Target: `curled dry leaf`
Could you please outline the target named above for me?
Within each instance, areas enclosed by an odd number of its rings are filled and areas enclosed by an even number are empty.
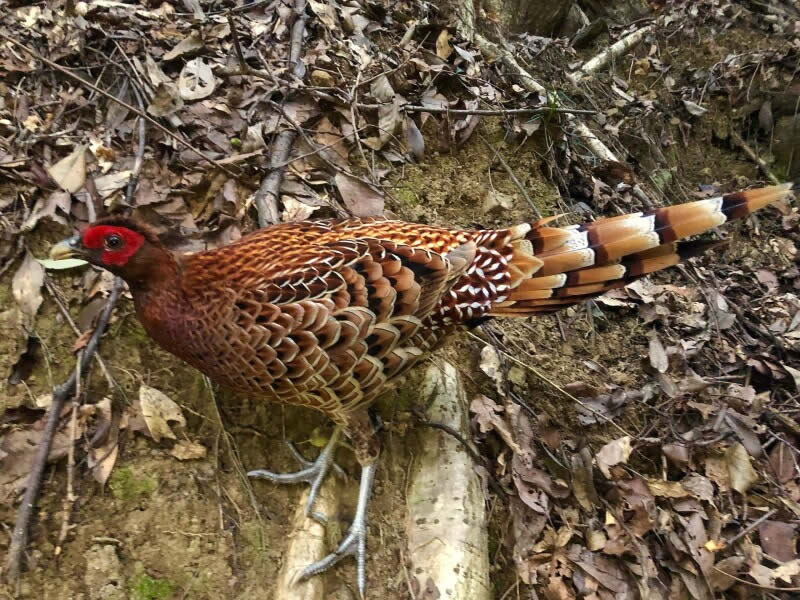
[[[472,401],[470,405],[470,411],[475,413],[475,420],[479,425],[481,432],[485,433],[494,429],[515,453],[521,453],[522,450],[513,438],[507,424],[502,416],[503,408],[487,397],[483,395],[478,395]]]
[[[594,485],[592,469],[592,460],[587,447],[583,451],[574,455],[571,460],[572,486],[572,490],[575,497],[578,502],[583,509],[588,512],[592,510],[601,503],[598,494]]]
[[[145,54],[145,66],[147,75],[153,87],[157,87],[163,83],[171,83],[171,79],[165,74],[149,53]]]
[[[170,61],[187,54],[195,52],[203,48],[204,44],[199,30],[194,30],[185,38],[180,42],[170,51],[163,56],[163,60]]]
[[[607,479],[611,479],[610,467],[627,461],[632,451],[630,436],[623,436],[604,445],[596,456],[597,466]]]
[[[424,139],[414,120],[409,115],[405,120],[404,126],[406,139],[406,142],[412,154],[416,160],[420,161],[424,159],[425,149]]]
[[[328,29],[336,31],[340,29],[339,21],[336,12],[335,5],[331,3],[321,2],[314,0],[307,0],[308,5],[321,21]]]
[[[651,366],[660,373],[665,373],[669,367],[669,360],[665,349],[656,331],[652,329],[649,334],[649,358]]]
[[[682,469],[687,467],[689,462],[689,451],[686,445],[673,443],[662,445],[662,453],[677,467]]]
[[[702,116],[709,110],[691,101],[683,100],[683,103],[686,109],[691,115],[696,116]]]
[[[86,146],[80,145],[74,149],[72,153],[59,161],[46,170],[55,183],[59,185],[62,189],[71,193],[75,193],[82,188],[86,180],[86,162],[85,158]]]
[[[141,414],[153,439],[157,442],[163,437],[171,439],[177,439],[168,424],[170,421],[177,422],[181,427],[186,425],[185,419],[179,406],[164,393],[154,388],[143,384],[140,388],[139,395]]]

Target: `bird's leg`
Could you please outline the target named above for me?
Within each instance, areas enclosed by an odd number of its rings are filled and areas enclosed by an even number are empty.
[[[311,516],[324,524],[327,520],[326,516],[311,511],[320,488],[327,474],[332,466],[337,472],[342,473],[341,469],[334,462],[334,455],[342,430],[341,426],[336,426],[329,441],[314,461],[308,461],[300,454],[291,442],[287,442],[288,447],[303,468],[297,472],[289,473],[277,473],[266,470],[253,470],[246,473],[250,477],[267,479],[277,483],[297,483],[304,482],[309,483],[311,487],[305,507],[306,516]]]
[[[366,577],[365,563],[366,558],[367,512],[376,470],[377,460],[362,467],[358,499],[354,518],[346,536],[339,545],[336,550],[318,561],[307,566],[300,575],[300,580],[305,579],[325,571],[347,556],[355,556],[357,568],[357,584],[360,598],[365,599]]]
[[[354,555],[357,565],[357,586],[361,600],[365,599],[366,577],[365,565],[366,559],[367,515],[369,501],[371,496],[380,449],[380,440],[376,434],[375,427],[368,413],[365,410],[349,415],[345,432],[352,443],[356,457],[362,468],[355,515],[347,534],[334,552],[306,567],[299,576],[301,580],[323,572],[347,556]]]

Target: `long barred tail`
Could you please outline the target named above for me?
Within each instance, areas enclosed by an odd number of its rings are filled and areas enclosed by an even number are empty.
[[[506,301],[493,305],[489,314],[493,316],[524,316],[542,312],[550,312],[623,286],[645,275],[674,265],[717,245],[717,242],[682,242],[678,241],[705,232],[728,221],[743,218],[773,202],[786,198],[792,193],[792,183],[729,194],[720,197],[672,206],[645,213],[630,214],[562,228],[545,226],[551,219],[512,228],[514,256],[509,264],[512,288]]]

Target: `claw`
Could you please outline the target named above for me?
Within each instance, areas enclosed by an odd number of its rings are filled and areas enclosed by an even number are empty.
[[[300,574],[298,579],[303,580],[325,571],[347,556],[354,556],[357,564],[357,586],[361,600],[365,599],[366,579],[365,571],[366,553],[367,521],[367,511],[376,469],[376,461],[362,467],[358,501],[355,516],[346,536],[336,550],[320,560],[308,565]]]
[[[317,497],[320,488],[329,470],[333,468],[336,473],[343,476],[344,472],[334,461],[334,455],[341,433],[341,428],[335,427],[330,439],[315,461],[307,461],[291,442],[286,443],[295,458],[300,464],[302,468],[298,471],[291,473],[277,473],[262,469],[250,471],[246,474],[250,477],[267,479],[277,483],[299,483],[304,482],[309,483],[311,487],[305,507],[305,514],[324,524],[327,520],[325,516],[311,510]]]

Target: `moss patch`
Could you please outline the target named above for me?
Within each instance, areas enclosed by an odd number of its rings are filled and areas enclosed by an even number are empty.
[[[130,582],[130,598],[133,600],[166,600],[173,595],[175,588],[174,584],[165,579],[157,579],[145,574],[138,574],[133,577]]]
[[[156,490],[158,483],[156,479],[152,477],[137,475],[131,467],[124,467],[115,470],[111,476],[109,486],[114,497],[123,501],[129,501],[137,499],[144,496],[148,496]]]

